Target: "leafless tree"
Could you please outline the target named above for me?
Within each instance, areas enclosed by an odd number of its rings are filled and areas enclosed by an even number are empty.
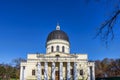
[[[104,21],[103,22],[97,29],[97,33],[95,37],[96,39],[96,37],[100,37],[102,41],[104,41],[107,46],[109,41],[114,39],[115,35],[114,34],[115,31],[114,30],[116,23],[117,25],[120,19],[119,16],[120,18],[120,0],[102,0],[106,2],[103,4],[106,4],[110,2],[114,3],[113,4],[112,7],[113,5],[113,10],[110,12],[109,13],[113,12],[112,13],[110,16],[106,16],[109,17]],[[103,1],[101,0],[94,0],[98,2]]]

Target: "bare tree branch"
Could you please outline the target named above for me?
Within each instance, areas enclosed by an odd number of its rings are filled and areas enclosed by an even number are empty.
[[[110,40],[113,40],[114,38],[114,33],[113,29],[115,25],[116,21],[116,20],[120,14],[120,10],[117,10],[110,19],[106,20],[102,25],[101,23],[100,29],[99,27],[96,35],[95,38],[99,36],[100,36],[100,37],[104,42],[105,40],[106,46],[110,38]]]

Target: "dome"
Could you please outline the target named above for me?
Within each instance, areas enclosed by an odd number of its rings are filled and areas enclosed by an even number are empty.
[[[64,31],[60,30],[55,30],[53,31],[49,34],[47,38],[47,42],[54,39],[58,39],[65,40],[69,42],[69,39],[67,35]]]
[[[48,36],[47,38],[47,42],[51,40],[58,39],[65,40],[69,42],[69,38],[65,32],[59,29],[61,28],[58,26],[57,25],[56,30],[52,31]]]

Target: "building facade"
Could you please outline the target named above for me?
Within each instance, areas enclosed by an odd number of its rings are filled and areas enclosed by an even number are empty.
[[[20,80],[95,80],[95,66],[94,62],[89,62],[88,59],[88,55],[86,54],[82,54],[78,53],[74,54],[70,53],[70,45],[69,38],[65,32],[61,30],[59,25],[57,25],[56,30],[52,31],[48,36],[46,42],[46,54],[38,53],[32,54],[28,54],[27,57],[27,61],[25,62],[21,62],[20,67]]]

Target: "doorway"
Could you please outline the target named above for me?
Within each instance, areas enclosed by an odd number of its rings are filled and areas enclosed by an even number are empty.
[[[59,80],[59,71],[56,71],[55,74],[55,80]]]

